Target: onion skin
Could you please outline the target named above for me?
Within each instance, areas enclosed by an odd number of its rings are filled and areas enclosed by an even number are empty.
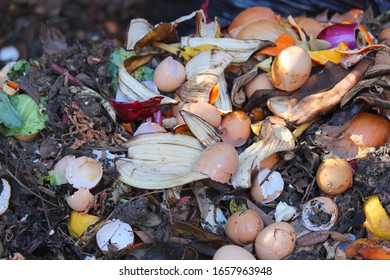
[[[334,48],[338,46],[341,42],[345,42],[349,45],[347,46],[351,49],[355,49],[359,47],[358,46],[356,42],[355,33],[355,29],[357,28],[358,24],[336,24],[323,28],[321,31],[317,36],[317,39],[325,40],[331,43],[331,46],[328,48]]]

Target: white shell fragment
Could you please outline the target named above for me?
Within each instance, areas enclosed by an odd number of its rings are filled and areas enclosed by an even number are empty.
[[[280,201],[277,206],[274,214],[276,223],[277,222],[284,221],[288,221],[293,218],[293,217],[296,213],[296,209],[294,207],[290,206],[284,202]]]
[[[118,219],[113,219],[115,220],[110,220],[104,223],[97,232],[96,237],[98,246],[102,251],[104,253],[112,252],[114,253],[120,250],[131,246],[134,242],[134,233],[132,227],[128,224],[123,222]]]
[[[6,179],[1,179],[2,181],[2,190],[0,194],[0,215],[4,214],[5,212],[8,208],[9,204],[9,200],[11,196],[11,187]]]
[[[307,202],[303,207],[302,212],[302,218],[304,226],[310,230],[315,231],[327,230],[331,229],[336,222],[338,217],[338,208],[336,204],[333,199],[326,197],[315,197]]]

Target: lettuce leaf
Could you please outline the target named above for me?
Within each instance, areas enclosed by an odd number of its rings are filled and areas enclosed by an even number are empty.
[[[23,126],[24,124],[21,116],[16,109],[12,106],[8,96],[3,90],[0,90],[0,126],[4,125],[5,126],[11,128],[19,128]]]
[[[10,103],[6,109],[12,111],[11,107],[19,114],[22,125],[10,125],[10,122],[6,123],[0,124],[0,133],[6,136],[25,135],[30,135],[38,132],[45,128],[45,121],[47,118],[47,116],[41,113],[38,105],[29,95],[25,94],[17,94],[9,98]],[[3,116],[4,110],[0,111],[0,116]]]

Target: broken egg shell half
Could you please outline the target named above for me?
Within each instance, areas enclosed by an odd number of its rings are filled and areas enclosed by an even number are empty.
[[[326,197],[316,197],[306,202],[303,207],[302,212],[302,220],[305,227],[311,231],[315,231],[328,230],[332,228],[336,222],[338,217],[338,209],[337,205],[333,199]]]
[[[160,132],[167,132],[165,128],[162,126],[156,123],[150,122],[145,122],[140,125],[134,133],[134,137],[141,134],[151,133]]]
[[[161,61],[155,69],[153,77],[153,81],[156,86],[160,91],[165,92],[172,92],[176,90],[185,82],[186,78],[186,74],[185,67],[181,63],[174,59],[170,55],[168,57]]]
[[[213,260],[256,260],[256,259],[250,252],[243,248],[239,246],[231,244],[227,245],[225,245],[221,247],[214,253]]]
[[[11,195],[11,187],[7,180],[6,180],[2,178],[1,180],[2,186],[0,196],[0,215],[4,214],[8,208]]]
[[[249,116],[245,112],[241,111],[234,111],[229,113],[223,117],[219,130],[222,132],[221,137],[223,141],[229,143],[235,147],[242,146],[246,141],[250,135],[251,131],[251,121]]]
[[[82,212],[87,211],[92,207],[94,200],[94,196],[90,193],[89,189],[88,189],[81,187],[81,188],[77,190],[74,194],[66,198],[66,202],[68,203],[69,207],[76,211]]]
[[[207,147],[196,161],[192,167],[192,171],[200,172],[209,176],[213,180],[222,183],[227,183],[232,175],[237,170],[239,162],[238,153],[234,147],[230,144],[224,142],[220,142],[208,147]]]
[[[184,120],[181,116],[179,112],[180,110],[184,110],[194,114],[203,119],[210,124],[217,128],[221,125],[222,119],[221,113],[219,111],[215,106],[209,103],[205,102],[198,102],[194,103],[188,103],[176,105],[178,106],[178,110],[174,110],[173,113],[177,120],[177,125],[181,125],[186,123],[185,122]]]
[[[303,48],[299,46],[290,46],[281,51],[279,55],[275,59],[272,64],[271,68],[272,80],[273,86],[278,89],[286,91],[291,92],[299,88],[306,82],[310,75],[312,67],[312,63],[311,58],[307,51]]]
[[[268,176],[271,170],[267,168],[263,168],[254,178],[252,182],[251,191],[251,195],[254,200],[259,203],[267,203],[275,200],[282,192],[284,188],[284,181],[280,173],[276,171],[274,171]],[[261,185],[260,184],[267,176],[267,180]]]
[[[248,210],[243,210],[235,212],[228,218],[225,229],[226,236],[234,243],[240,245],[246,245],[252,243],[256,238],[258,234],[264,227],[264,223],[259,215],[253,210],[247,209]]]
[[[262,73],[258,75],[247,84],[245,86],[245,93],[248,99],[249,98],[250,98],[256,90],[270,89],[274,89],[274,87],[272,83],[270,78],[268,77],[266,73]]]
[[[67,155],[62,158],[54,165],[53,169],[56,170],[63,170],[65,172],[67,167],[69,163],[76,159],[77,158],[73,155]]]
[[[296,232],[293,226],[286,222],[276,222],[269,225],[262,230],[257,236],[254,244],[255,248],[256,255],[258,259],[269,260],[279,260],[284,258],[292,254],[295,248],[297,236]]]
[[[74,188],[78,189],[82,187],[89,189],[93,188],[98,184],[102,177],[103,173],[103,169],[100,163],[96,160],[89,157],[83,156],[77,158],[73,160],[67,165],[66,170],[66,178],[70,184],[72,184]]]
[[[109,220],[102,224],[98,230],[96,234],[96,238],[98,246],[103,253],[106,254],[110,252],[114,253],[120,250],[131,247],[134,242],[134,233],[132,227],[128,224],[123,222],[118,219],[112,219],[114,220]],[[113,249],[109,248],[110,246],[114,246]]]

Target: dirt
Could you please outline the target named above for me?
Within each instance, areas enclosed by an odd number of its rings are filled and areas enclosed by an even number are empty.
[[[104,63],[110,53],[123,43],[123,33],[129,22],[129,17],[142,15],[140,3],[139,9],[123,6],[126,1],[117,1],[104,10],[104,1],[94,1],[95,5],[90,5],[89,1],[56,1],[55,7],[35,3],[33,13],[29,10],[31,3],[14,3],[14,8],[4,0],[1,5],[8,8],[2,15],[2,34],[8,35],[0,37],[0,45],[16,45],[21,51],[21,58],[29,59],[32,66],[27,76],[21,78],[20,87],[36,99],[43,94],[48,98],[45,110],[49,117],[44,130],[32,142],[21,142],[12,137],[0,136],[0,177],[6,179],[12,187],[12,194],[8,210],[0,218],[0,258],[10,258],[19,252],[25,259],[84,259],[88,258],[105,259],[110,258],[127,259],[210,259],[218,247],[229,242],[224,234],[216,235],[201,229],[200,210],[191,186],[184,186],[179,199],[164,200],[164,191],[147,191],[129,187],[118,181],[115,167],[110,160],[102,156],[101,161],[104,171],[102,180],[92,191],[96,201],[88,213],[99,216],[103,220],[110,217],[116,217],[132,225],[141,234],[136,237],[137,246],[118,255],[113,254],[105,255],[99,250],[93,238],[86,242],[73,239],[69,234],[67,226],[71,210],[63,198],[75,191],[69,184],[53,187],[42,181],[58,160],[67,155],[96,157],[97,150],[105,155],[109,152],[117,157],[126,155],[125,141],[132,138],[132,134],[125,130],[120,121],[114,122],[103,107],[99,98],[80,95],[79,91],[70,89],[72,82],[67,75],[61,75],[48,66],[49,61],[63,68],[106,98],[112,98],[112,83]],[[368,236],[362,225],[365,219],[362,207],[369,195],[378,194],[386,210],[390,214],[390,158],[388,145],[362,159],[353,162],[354,170],[353,188],[334,198],[339,208],[339,218],[332,230],[353,234],[358,238]],[[283,201],[300,211],[306,201],[321,194],[315,182],[314,173],[326,151],[311,145],[309,131],[293,152],[281,153],[282,160],[277,169],[291,188],[286,188],[277,200],[260,208],[267,213],[272,213],[279,201]],[[67,43],[63,49],[51,55],[44,53],[39,36],[42,24],[47,20],[53,26],[61,26],[61,32],[65,35]],[[229,207],[228,201],[222,198],[228,195],[250,197],[246,191],[234,191],[214,183],[215,187],[207,190],[207,194],[227,215]],[[288,259],[326,259],[326,250],[321,246],[296,251]],[[193,7],[182,7],[178,15],[191,11]],[[22,28],[25,21],[31,21],[28,29]],[[124,9],[131,11],[125,15],[117,11]],[[78,12],[81,7],[85,15],[80,17]],[[88,58],[96,58],[96,61],[88,62]],[[6,28],[21,32],[9,32]]]

